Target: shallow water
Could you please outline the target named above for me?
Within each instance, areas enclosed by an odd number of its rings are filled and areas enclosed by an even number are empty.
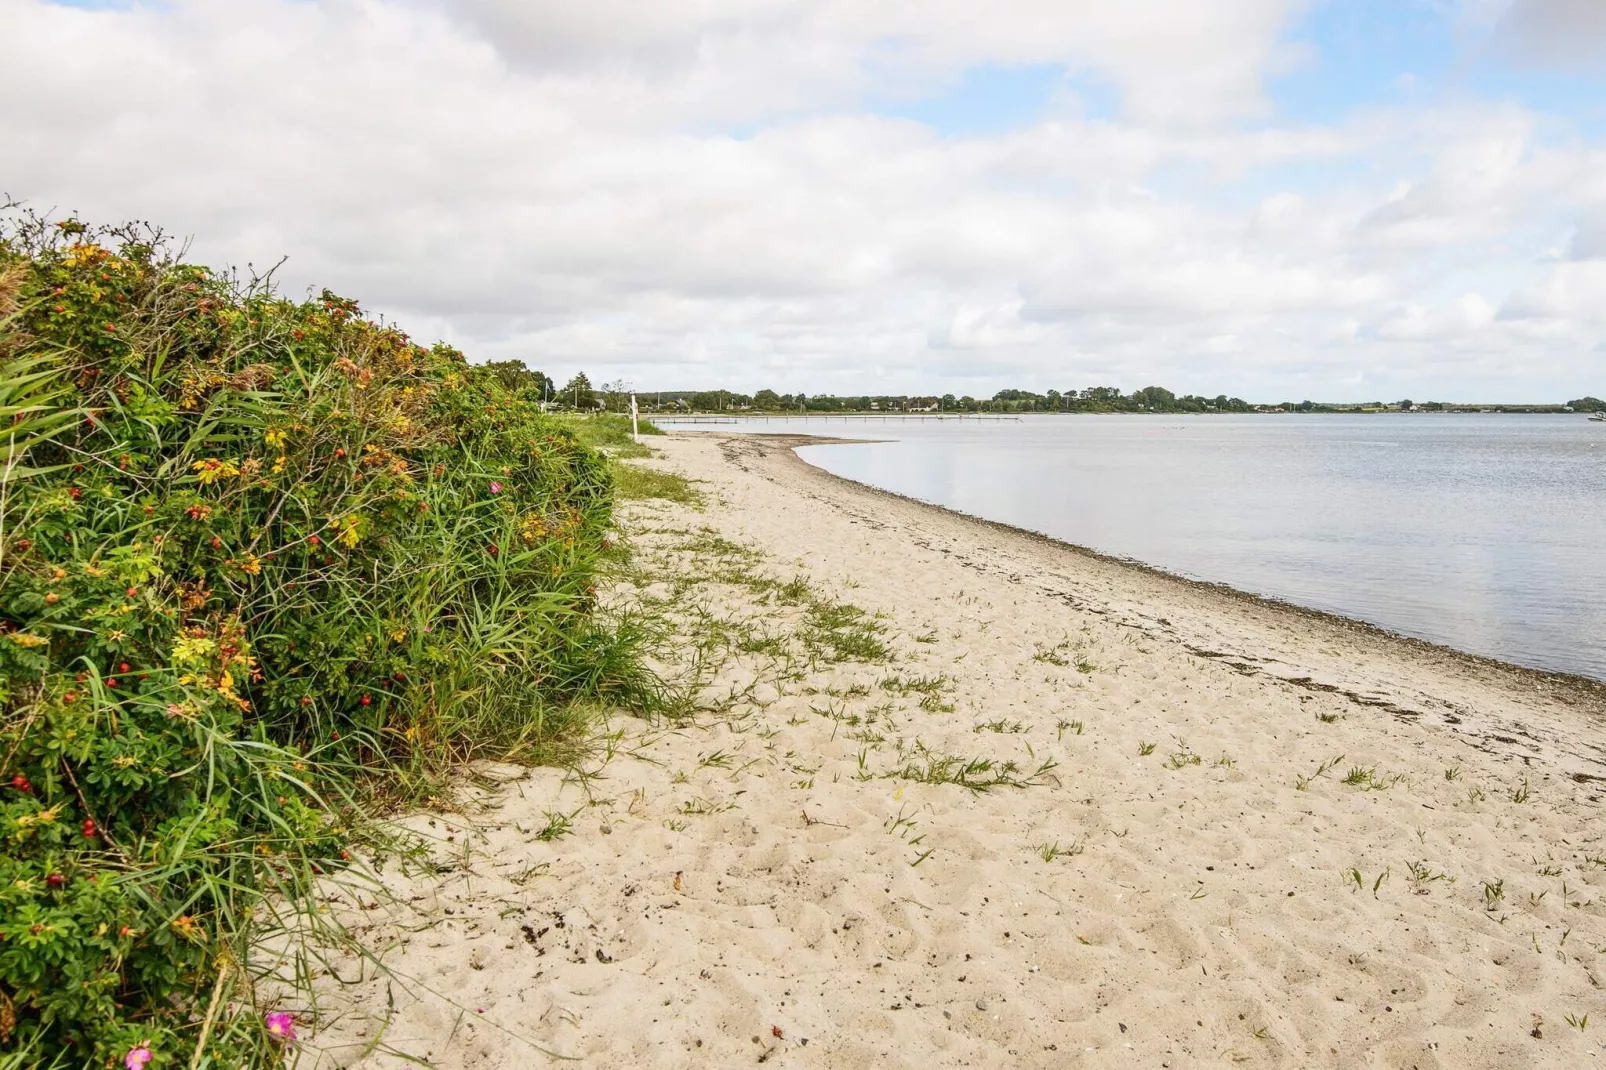
[[[1038,416],[1015,421],[798,419],[684,426],[877,438],[876,443],[811,446],[798,451],[805,460],[838,475],[1186,575],[1367,621],[1398,632],[1524,665],[1606,679],[1606,427],[1577,416],[1492,415]]]

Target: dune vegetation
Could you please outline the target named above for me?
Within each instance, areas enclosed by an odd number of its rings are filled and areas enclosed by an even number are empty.
[[[9,429],[0,471],[0,1026],[0,1066],[234,1066],[273,1063],[296,1026],[258,991],[251,954],[263,901],[303,903],[314,882],[377,841],[370,814],[436,793],[449,769],[473,757],[549,759],[579,738],[598,703],[652,710],[663,689],[640,662],[641,627],[595,611],[595,586],[608,551],[613,485],[608,457],[576,436],[575,419],[543,416],[534,398],[445,345],[422,346],[335,294],[290,301],[265,280],[190,265],[157,231],[12,215],[0,232],[0,408]]]

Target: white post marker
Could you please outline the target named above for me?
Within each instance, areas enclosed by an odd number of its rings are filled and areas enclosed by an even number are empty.
[[[639,445],[638,409],[636,396],[632,393],[630,402],[631,406],[632,430],[633,441]]]

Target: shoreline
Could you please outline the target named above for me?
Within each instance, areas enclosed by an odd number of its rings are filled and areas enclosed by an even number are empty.
[[[830,476],[774,437],[697,433],[654,439],[644,464],[689,480],[702,500],[638,499],[622,503],[617,519],[632,559],[601,597],[605,606],[663,623],[664,673],[696,684],[695,702],[672,720],[608,715],[588,756],[567,769],[478,765],[453,804],[399,821],[429,848],[327,902],[381,960],[340,958],[321,985],[317,1067],[401,1070],[410,1055],[445,1070],[514,1070],[551,1054],[590,1066],[864,1068],[1343,1067],[1374,1064],[1434,1070],[1594,1065],[1606,1043],[1576,1026],[1606,986],[1606,828],[1599,819],[1606,762],[1595,695],[1330,617],[1167,574]]]
[[[1073,606],[1089,602],[1078,587],[1091,581],[1137,630],[1178,642],[1190,655],[1217,660],[1243,674],[1269,676],[1289,687],[1336,693],[1358,705],[1378,707],[1401,719],[1430,718],[1493,749],[1507,749],[1525,763],[1555,758],[1577,782],[1606,784],[1606,738],[1596,740],[1606,716],[1606,686],[1590,679],[1520,666],[1395,633],[1371,624],[1175,574],[1153,566],[1108,555],[1035,532],[967,514],[835,475],[798,457],[795,446],[822,442],[813,436],[693,432],[684,437],[722,439],[725,458],[799,491],[872,516],[879,505],[902,515],[902,529],[915,534],[928,524],[983,535],[980,560],[995,554],[1017,572],[1025,565],[1045,576],[1070,571],[1084,574],[1038,586]],[[1589,719],[1586,724],[1563,724],[1546,715],[1559,704]],[[1185,591],[1192,627],[1171,606]],[[1325,645],[1339,656],[1320,654]]]
[[[795,449],[806,446],[872,443],[885,440],[843,438],[786,433],[696,432],[784,440],[794,460],[822,476],[867,492],[935,511],[1008,534],[1032,540],[1112,566],[1126,568],[1201,591],[1208,591],[1271,611],[1289,612],[1316,619],[1340,628],[1372,636],[1379,642],[1407,645],[1427,657],[1452,658],[1497,674],[1572,691],[1582,700],[1596,703],[1602,716],[1606,718],[1606,681],[1581,674],[1539,668],[1459,649],[1451,645],[1398,632],[1373,622],[1303,605],[1282,598],[1246,591],[1222,582],[1197,579],[1137,559],[1098,550],[1031,529],[1005,523],[845,477],[815,465],[795,453]]]

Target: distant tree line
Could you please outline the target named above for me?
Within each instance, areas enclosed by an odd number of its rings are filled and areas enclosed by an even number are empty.
[[[1191,395],[1179,396],[1162,387],[1152,386],[1126,394],[1116,387],[1095,387],[1067,391],[1049,390],[1041,394],[1017,389],[1000,390],[990,398],[946,395],[872,395],[784,394],[766,389],[749,395],[728,391],[668,391],[641,395],[643,403],[666,409],[678,408],[701,412],[741,410],[765,412],[936,412],[973,413],[1092,412],[1250,412],[1255,407],[1239,398],[1222,395],[1213,398]]]
[[[840,395],[775,392],[766,388],[750,395],[726,390],[696,391],[644,391],[635,393],[642,411],[809,413],[883,412],[900,413],[1222,413],[1281,412],[1323,413],[1399,411],[1446,412],[1488,411],[1507,412],[1606,412],[1606,401],[1590,396],[1555,405],[1473,405],[1441,402],[1379,401],[1339,404],[1304,401],[1258,404],[1227,396],[1178,395],[1161,386],[1149,386],[1127,393],[1108,385],[1075,390],[1035,392],[1018,389],[1002,389],[989,398],[951,395]],[[487,364],[507,389],[557,407],[582,411],[628,411],[631,389],[621,381],[594,387],[582,371],[559,388],[551,378],[515,359]]]

